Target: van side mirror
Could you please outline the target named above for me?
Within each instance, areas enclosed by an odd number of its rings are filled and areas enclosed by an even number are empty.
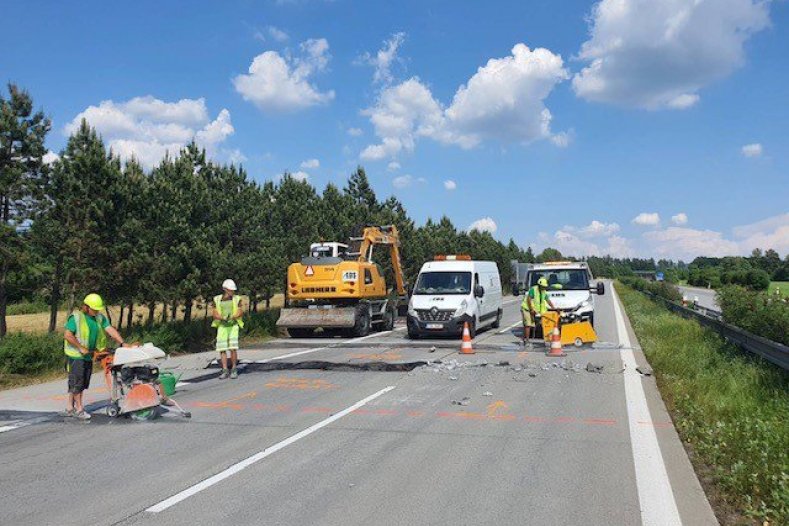
[[[474,290],[474,296],[478,298],[480,298],[484,296],[484,287],[480,285],[477,285]]]
[[[596,288],[596,293],[599,295],[604,295],[605,291],[604,283],[602,282],[598,282]]]

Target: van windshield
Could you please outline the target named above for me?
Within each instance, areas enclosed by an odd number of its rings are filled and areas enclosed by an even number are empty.
[[[548,282],[548,290],[556,289],[567,290],[589,290],[589,285],[587,271],[580,269],[550,269],[548,270],[534,271],[530,272],[529,283],[529,287],[533,286],[537,284],[538,279],[545,278]]]
[[[467,295],[471,292],[471,272],[424,272],[419,275],[414,291],[414,295],[452,294]]]

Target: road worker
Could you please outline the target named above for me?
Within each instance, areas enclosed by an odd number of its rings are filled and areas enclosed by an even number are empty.
[[[225,379],[230,378],[235,380],[238,376],[237,368],[238,360],[237,353],[239,346],[239,331],[245,325],[242,318],[243,314],[240,297],[236,294],[237,287],[233,279],[227,279],[222,283],[223,293],[214,297],[213,318],[212,327],[217,328],[216,349],[220,355],[222,370],[219,379]],[[228,359],[226,354],[230,351],[230,368],[228,368]]]
[[[538,279],[537,284],[531,287],[525,295],[521,305],[521,309],[523,322],[523,337],[522,344],[526,345],[529,341],[532,335],[532,330],[535,329],[537,315],[542,315],[550,309],[555,309],[554,305],[547,296],[548,282],[544,277]]]
[[[104,308],[103,298],[95,293],[91,293],[84,298],[83,305],[70,316],[65,324],[64,345],[64,350],[67,360],[66,366],[68,374],[68,404],[63,416],[72,417],[86,421],[90,420],[91,416],[84,408],[83,401],[83,392],[88,389],[92,373],[93,357],[95,353],[105,351],[107,347],[107,336],[112,337],[121,347],[126,345],[123,338],[102,312]]]

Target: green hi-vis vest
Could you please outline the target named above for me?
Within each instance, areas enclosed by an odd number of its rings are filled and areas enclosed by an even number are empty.
[[[77,329],[75,336],[83,347],[89,348],[89,327],[86,315],[81,310],[77,310],[73,313]],[[107,336],[103,326],[104,322],[104,315],[100,313],[95,316],[98,329],[98,333],[96,341],[96,350],[101,351],[107,349]],[[85,359],[85,356],[81,353],[77,347],[64,340],[64,352],[68,357],[78,359]]]
[[[232,299],[232,312],[225,312],[223,305],[223,295],[218,295],[214,297],[214,304],[222,319],[223,320],[214,320],[212,323],[212,327],[218,327],[226,323],[237,324],[240,329],[244,327],[243,319],[239,318],[228,322],[227,318],[235,314],[239,307],[241,298],[235,294]]]
[[[529,289],[522,302],[522,309],[528,310],[528,298],[531,297],[535,312],[542,314],[548,311],[547,298],[547,293],[540,290],[537,284]]]

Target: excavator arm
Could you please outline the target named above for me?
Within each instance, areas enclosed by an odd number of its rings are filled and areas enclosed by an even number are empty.
[[[359,243],[358,247],[358,251],[350,252],[349,255],[356,256],[359,262],[369,262],[372,247],[376,245],[384,245],[389,247],[398,294],[403,297],[406,293],[405,288],[404,278],[400,256],[400,242],[399,233],[395,225],[388,225],[386,226],[371,226],[365,227],[361,237],[350,239],[354,244]]]

